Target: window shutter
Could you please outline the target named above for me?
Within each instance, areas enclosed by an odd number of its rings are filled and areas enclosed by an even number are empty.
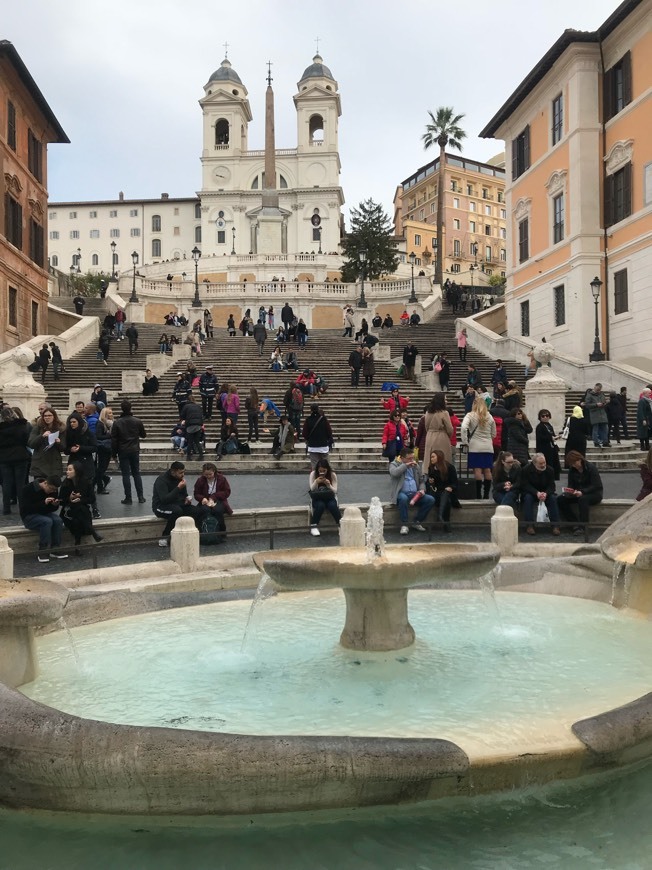
[[[621,63],[623,87],[623,101],[624,105],[628,105],[632,100],[632,74],[631,53],[628,51],[622,58]]]
[[[530,128],[528,124],[524,129],[523,134],[524,169],[527,170],[530,166]]]
[[[512,139],[512,181],[516,180],[518,176],[518,139]]]
[[[613,69],[608,69],[603,76],[603,121],[606,123],[613,115],[614,91],[614,80]]]
[[[632,212],[632,164],[628,163],[622,168],[623,180],[623,212],[622,217],[625,218],[630,216]]]
[[[613,223],[613,207],[614,185],[614,179],[613,175],[605,177],[604,196],[604,224],[605,228],[611,226]]]

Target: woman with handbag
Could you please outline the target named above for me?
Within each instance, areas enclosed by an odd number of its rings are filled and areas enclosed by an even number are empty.
[[[452,506],[459,508],[460,504],[457,495],[457,473],[454,465],[446,460],[442,450],[433,450],[430,455],[426,481],[426,493],[434,497],[440,520],[443,524],[443,530],[447,533],[451,532],[450,521]]]
[[[468,446],[468,468],[474,470],[474,474],[477,499],[483,498],[488,499],[491,486],[491,476],[493,464],[493,439],[496,433],[496,426],[493,418],[490,414],[483,399],[476,397],[471,411],[465,415],[461,428],[461,441]]]
[[[447,392],[450,379],[450,362],[447,358],[446,353],[442,351],[435,359],[433,367],[436,378],[438,377],[441,391],[443,392]]]
[[[561,469],[559,457],[559,451],[556,441],[558,437],[555,433],[554,429],[551,423],[551,414],[549,410],[545,409],[541,409],[538,414],[538,418],[539,422],[536,427],[535,433],[536,439],[536,452],[541,453],[546,457],[547,464],[554,469],[555,480],[560,480],[561,474]]]
[[[96,542],[102,541],[102,536],[93,529],[93,519],[91,511],[94,496],[92,480],[86,475],[84,466],[77,461],[68,463],[66,470],[65,479],[60,489],[59,498],[62,506],[61,515],[64,524],[73,536],[76,547],[80,545],[82,536],[92,536]],[[79,555],[77,549],[74,554]]]
[[[388,420],[384,427],[381,440],[382,444],[382,456],[388,459],[390,463],[394,460],[404,446],[406,446],[409,438],[409,434],[407,426],[402,419],[400,411],[396,410],[391,412]]]
[[[312,505],[310,523],[310,534],[314,536],[321,536],[318,526],[325,509],[330,512],[338,527],[342,516],[337,501],[337,475],[332,469],[326,457],[318,460],[309,477],[309,488]]]

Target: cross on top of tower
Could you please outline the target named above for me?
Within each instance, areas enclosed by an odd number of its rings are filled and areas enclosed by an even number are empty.
[[[319,45],[320,39],[318,36],[315,41],[316,41],[316,53],[319,54]]]
[[[272,87],[271,86],[272,82],[271,69],[272,62],[268,61],[267,63],[268,67],[268,73],[267,80],[268,86]]]
[[[222,45],[224,45],[225,53],[225,59],[228,59],[228,49],[229,45],[228,42],[226,42]]]

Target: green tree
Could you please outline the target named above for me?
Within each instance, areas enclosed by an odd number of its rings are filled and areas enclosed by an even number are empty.
[[[428,111],[432,123],[428,123],[422,138],[425,150],[437,144],[440,150],[438,177],[437,215],[437,252],[434,281],[440,285],[443,281],[444,244],[443,229],[444,221],[443,217],[445,185],[446,158],[445,151],[446,147],[460,151],[462,150],[462,140],[466,137],[466,133],[459,125],[465,115],[461,114],[455,115],[453,107],[439,107],[435,113]]]
[[[364,277],[373,280],[378,279],[381,275],[394,273],[398,266],[398,257],[390,219],[381,205],[370,198],[362,201],[357,209],[352,209],[350,221],[351,229],[342,242],[343,255],[348,258],[342,268],[342,281],[347,282],[354,282],[361,276],[363,267],[359,257],[360,251],[366,251],[367,258],[364,264]]]
[[[505,287],[506,283],[506,278],[500,275],[493,274],[488,278],[488,283],[494,290],[496,295],[501,296],[504,294]]]
[[[71,288],[74,296],[78,294],[85,297],[94,297],[99,296],[101,282],[104,281],[108,284],[110,278],[110,274],[88,272],[85,274],[72,272],[69,277]]]

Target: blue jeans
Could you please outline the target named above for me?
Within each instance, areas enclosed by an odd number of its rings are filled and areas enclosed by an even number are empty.
[[[128,454],[120,454],[119,459],[120,470],[121,470],[125,498],[131,499],[132,493],[130,475],[133,476],[138,499],[143,497],[143,485],[139,467],[139,453],[130,453]]]
[[[119,339],[122,336],[124,328],[124,323],[125,322],[121,321],[120,322],[116,322],[116,332]]]
[[[417,513],[415,518],[415,522],[420,523],[424,521],[435,503],[434,497],[428,494],[424,494],[417,504]],[[401,521],[403,525],[407,525],[408,521],[408,510],[410,500],[414,497],[415,493],[409,493],[399,492],[397,499],[397,504]]]
[[[498,505],[504,505],[516,509],[518,505],[518,498],[519,500],[518,492],[514,490],[496,492],[494,489],[493,496],[494,502]]]
[[[530,523],[535,522],[536,512],[538,508],[538,499],[530,493],[525,493],[523,497],[523,515],[525,520]],[[550,494],[545,501],[551,523],[559,523],[559,511],[556,494]]]
[[[298,339],[298,345],[303,348],[306,344],[307,339],[307,335],[304,333],[298,333],[297,337]]]
[[[47,551],[57,548],[61,545],[62,536],[63,522],[59,515],[55,513],[47,514],[31,514],[24,516],[23,523],[28,530],[39,532],[39,551]]]
[[[595,446],[603,445],[607,443],[608,439],[608,423],[603,423],[592,424],[592,439]]]
[[[321,497],[311,498],[312,505],[311,520],[311,525],[318,525],[325,510],[329,511],[338,525],[341,518],[341,513],[339,509],[336,496],[326,499]]]

